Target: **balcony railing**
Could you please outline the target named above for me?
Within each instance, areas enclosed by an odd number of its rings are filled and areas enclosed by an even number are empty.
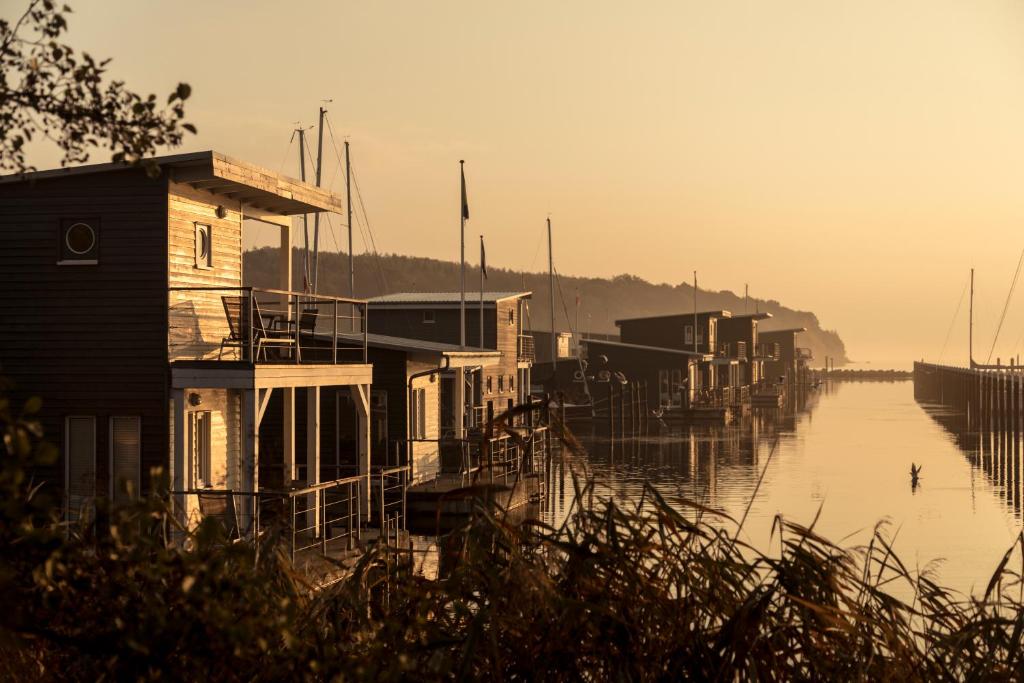
[[[755,345],[755,358],[763,360],[767,360],[776,361],[780,359],[781,355],[780,344],[777,342],[764,342]]]
[[[796,350],[796,359],[804,361],[808,361],[813,359],[813,353],[811,349],[807,348],[798,347]]]
[[[733,342],[724,342],[719,344],[718,352],[717,356],[721,358],[726,358],[744,360],[747,358],[747,343],[744,341],[735,341]]]
[[[306,363],[329,364],[367,362],[367,303],[361,300],[253,287],[171,287],[169,293],[168,326],[168,347],[170,360],[231,360],[255,363]]]
[[[535,345],[533,335],[518,335],[518,352],[517,356],[519,361],[533,363],[535,360]]]
[[[212,518],[221,525],[228,539],[246,538],[258,544],[275,535],[266,533],[274,529],[287,539],[290,557],[294,561],[297,555],[310,552],[318,552],[324,555],[352,550],[361,539],[363,530],[368,527],[378,527],[380,539],[397,542],[398,532],[405,529],[406,517],[405,505],[409,468],[405,466],[386,469],[376,469],[370,473],[370,512],[367,518],[363,507],[367,477],[358,475],[298,488],[244,492],[227,489],[195,489],[170,493],[183,503],[189,527],[205,518]]]

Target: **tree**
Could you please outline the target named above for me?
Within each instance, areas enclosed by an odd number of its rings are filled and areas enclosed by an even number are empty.
[[[45,137],[57,144],[63,152],[62,165],[86,162],[95,147],[110,148],[113,161],[135,163],[154,153],[160,147],[180,145],[186,133],[195,133],[195,126],[184,121],[184,104],[192,89],[181,82],[162,105],[154,93],[144,97],[127,89],[123,81],[105,79],[109,59],[98,61],[85,52],[77,52],[59,40],[68,29],[67,16],[72,10],[66,5],[59,6],[50,0],[31,0],[25,12],[14,23],[0,19],[0,173],[34,171],[26,157],[26,145],[36,138]]]

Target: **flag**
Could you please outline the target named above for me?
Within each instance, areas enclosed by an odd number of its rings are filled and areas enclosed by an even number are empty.
[[[466,185],[463,166],[464,162],[460,161],[461,191],[461,204],[462,218],[467,221],[470,217],[469,212]]]
[[[485,279],[488,278],[486,263],[486,259],[484,241],[482,234],[480,237],[480,266],[482,275]]]

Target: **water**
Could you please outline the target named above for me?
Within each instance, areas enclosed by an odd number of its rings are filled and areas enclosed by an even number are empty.
[[[637,500],[647,480],[668,498],[687,498],[720,509],[738,520],[751,505],[743,533],[746,542],[768,551],[775,515],[808,525],[821,510],[816,530],[843,545],[864,544],[878,521],[886,520],[897,551],[908,568],[923,568],[931,562],[942,584],[963,592],[983,589],[995,567],[1021,530],[1021,437],[963,432],[960,417],[940,407],[915,402],[912,382],[838,382],[795,398],[795,405],[784,410],[757,412],[733,427],[658,427],[652,422],[650,434],[644,438],[611,441],[599,431],[577,432],[588,452],[555,470],[549,494],[548,522],[563,520],[573,500],[572,470],[592,474],[598,494],[626,502]],[[912,462],[923,467],[920,484],[913,490],[909,473]],[[762,471],[765,477],[754,495]]]

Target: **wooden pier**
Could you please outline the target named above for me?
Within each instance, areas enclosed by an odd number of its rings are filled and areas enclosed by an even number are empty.
[[[967,429],[992,428],[1019,429],[1024,426],[1024,366],[990,366],[970,368],[915,362],[913,373],[915,398],[942,404],[961,412],[966,416]]]

